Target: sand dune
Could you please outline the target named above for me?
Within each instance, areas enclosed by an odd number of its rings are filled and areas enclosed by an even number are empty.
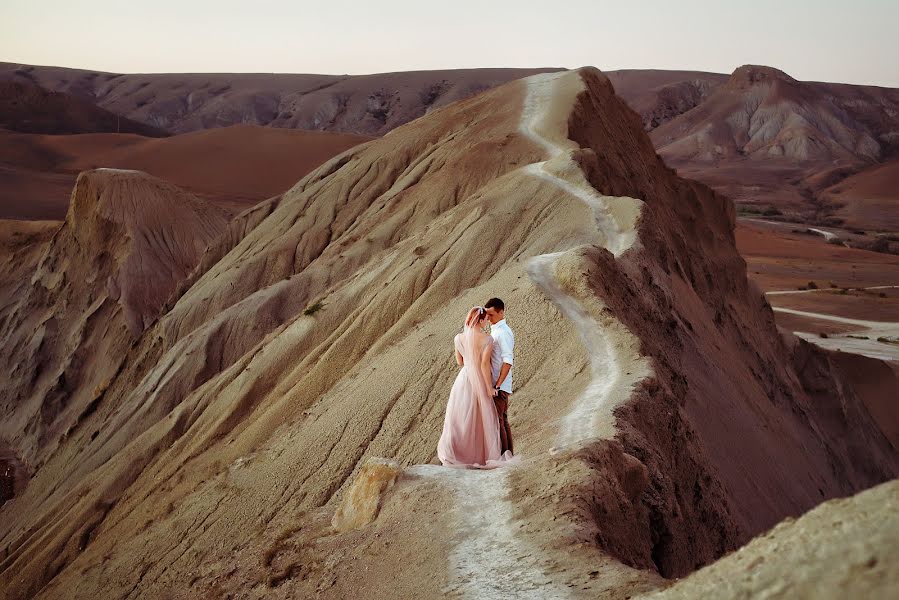
[[[658,159],[641,123],[599,71],[586,69],[509,83],[436,111],[329,159],[285,192],[226,222],[222,210],[145,174],[100,170],[81,175],[64,227],[5,265],[4,279],[22,286],[0,323],[12,387],[0,390],[1,436],[29,475],[24,488],[0,508],[0,584],[9,598],[127,596],[347,597],[364,588],[370,597],[509,594],[617,597],[651,591],[714,561],[782,520],[834,497],[848,495],[899,475],[887,376],[878,389],[847,375],[837,356],[777,330],[771,308],[748,276],[735,244],[733,205],[701,184],[681,179]],[[448,345],[468,307],[500,294],[517,337],[516,382],[511,417],[523,465],[481,481],[432,473],[446,395],[455,372]],[[405,469],[376,502],[379,512],[362,528],[332,529],[332,516],[369,459],[390,457]],[[473,508],[479,498],[492,504],[507,546],[521,551],[496,583],[468,577],[491,566],[490,543]],[[599,389],[593,335],[615,358],[621,384]],[[881,362],[856,356],[855,372],[885,368]]]

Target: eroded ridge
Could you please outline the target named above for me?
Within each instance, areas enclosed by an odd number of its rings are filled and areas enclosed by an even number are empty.
[[[603,411],[617,398],[622,398],[633,385],[649,373],[649,366],[622,348],[620,337],[629,335],[617,321],[601,326],[583,304],[559,285],[555,273],[556,262],[564,255],[565,251],[535,256],[528,265],[529,276],[573,323],[579,331],[590,360],[591,381],[571,410],[562,421],[557,443],[562,448],[596,437]],[[527,89],[520,130],[551,154],[546,161],[532,164],[525,168],[528,173],[544,180],[585,203],[593,212],[597,229],[597,243],[610,251],[616,258],[633,246],[637,239],[636,226],[643,202],[631,198],[602,196],[591,186],[570,156],[577,146],[568,140],[559,139],[560,123],[551,129],[552,104],[572,86],[571,78],[577,78],[576,83],[581,84],[577,72],[534,76],[526,80]],[[641,363],[625,375],[623,363]]]

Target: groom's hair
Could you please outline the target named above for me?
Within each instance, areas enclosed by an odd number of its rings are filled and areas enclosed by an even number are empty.
[[[494,308],[500,311],[504,311],[504,304],[502,300],[494,297],[487,301],[484,308]]]

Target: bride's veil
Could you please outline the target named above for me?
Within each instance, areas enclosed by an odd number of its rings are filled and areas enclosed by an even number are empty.
[[[472,366],[473,371],[472,375],[483,384],[485,393],[489,393],[489,385],[484,379],[480,372],[480,351],[484,346],[476,347],[475,341],[477,329],[476,325],[486,314],[486,309],[480,306],[476,306],[471,308],[466,317],[461,335],[462,347],[462,353],[465,364]]]

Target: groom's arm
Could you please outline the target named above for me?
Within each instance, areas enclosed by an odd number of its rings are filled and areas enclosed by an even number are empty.
[[[495,387],[498,387],[502,385],[512,367],[513,358],[512,357],[512,350],[514,342],[507,333],[503,332],[499,337],[499,348],[503,363],[500,369],[500,372],[495,383]]]
[[[503,361],[500,371],[499,375],[495,383],[495,387],[501,386],[508,374],[510,370],[512,365]]]

